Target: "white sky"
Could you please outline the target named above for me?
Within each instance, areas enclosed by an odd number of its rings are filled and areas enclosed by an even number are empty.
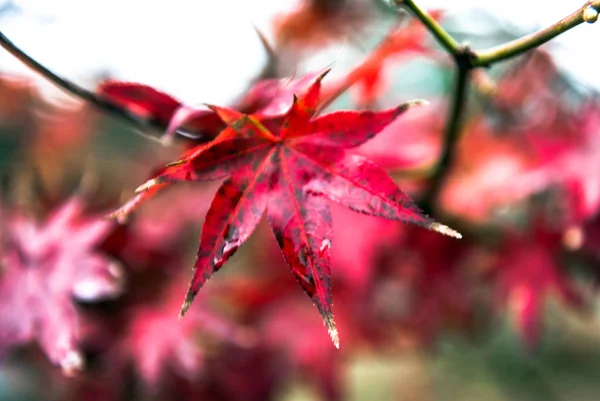
[[[262,47],[253,29],[252,22],[269,34],[269,23],[275,14],[293,6],[296,1],[280,0],[173,0],[167,1],[131,0],[12,0],[22,10],[21,14],[0,15],[0,29],[20,47],[43,64],[76,82],[89,86],[94,75],[108,71],[117,78],[150,84],[193,104],[201,102],[225,103],[231,100],[262,68],[266,60]],[[550,24],[580,7],[584,0],[463,0],[419,0],[422,6],[442,8],[451,3],[451,14],[467,11],[475,6],[492,13],[498,18],[531,30]],[[600,52],[597,44],[600,39],[600,23],[592,25],[585,24],[561,36],[552,46],[559,64],[578,80],[600,89]],[[25,69],[11,56],[0,50],[0,70],[20,73]],[[0,0],[0,6],[7,0]]]

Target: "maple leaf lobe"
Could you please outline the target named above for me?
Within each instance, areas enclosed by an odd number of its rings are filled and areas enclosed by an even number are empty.
[[[267,196],[271,185],[275,154],[275,150],[270,150],[264,157],[256,168],[249,171],[243,170],[234,172],[219,188],[208,211],[202,231],[200,244],[198,249],[194,275],[180,313],[180,317],[184,316],[198,291],[204,284],[237,250],[241,244],[247,240],[262,217],[267,203]]]
[[[339,340],[335,326],[331,305],[330,260],[330,247],[332,239],[332,222],[328,202],[324,197],[308,194],[300,188],[306,176],[296,167],[297,163],[290,163],[290,157],[294,154],[287,148],[281,145],[278,152],[278,162],[280,166],[280,173],[277,177],[276,188],[273,192],[267,208],[267,215],[270,226],[285,260],[293,275],[316,306],[323,319],[334,344],[339,344]]]

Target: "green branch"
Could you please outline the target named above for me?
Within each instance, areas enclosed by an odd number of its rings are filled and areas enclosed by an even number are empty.
[[[444,183],[453,161],[456,146],[459,138],[467,95],[471,70],[480,67],[487,67],[496,62],[502,61],[518,55],[542,45],[555,37],[585,22],[593,23],[598,20],[600,9],[600,0],[590,0],[575,12],[548,27],[505,44],[481,51],[472,51],[466,46],[461,45],[426,11],[417,6],[413,0],[392,0],[394,4],[406,6],[455,60],[457,68],[457,75],[452,102],[446,124],[441,156],[433,171],[429,190],[420,205],[426,213],[431,214],[435,202]]]
[[[453,92],[453,97],[448,114],[446,128],[444,134],[440,157],[436,165],[433,170],[431,181],[431,185],[421,204],[422,209],[428,214],[432,214],[433,207],[453,162],[455,152],[454,151],[460,135],[469,86],[470,73],[473,71],[464,65],[458,65]],[[465,52],[468,58],[468,49]]]
[[[536,48],[563,33],[585,22],[594,23],[598,18],[598,14],[600,10],[600,0],[590,1],[573,13],[548,27],[515,40],[493,48],[486,50],[475,52],[476,56],[473,60],[473,67],[489,66],[493,63],[511,58],[532,49]]]
[[[421,8],[412,0],[393,0],[396,5],[404,5],[423,23],[436,39],[446,50],[449,54],[457,54],[459,51],[461,46],[427,11]]]
[[[559,35],[585,22],[592,23],[597,22],[600,11],[600,0],[590,0],[576,11],[552,25],[548,27],[515,40],[486,50],[474,51],[470,63],[470,68],[481,67],[486,67],[496,62],[505,60],[540,46]],[[425,10],[421,8],[412,0],[393,0],[394,4],[406,6],[421,22],[444,48],[449,53],[455,56],[460,53],[461,45]]]

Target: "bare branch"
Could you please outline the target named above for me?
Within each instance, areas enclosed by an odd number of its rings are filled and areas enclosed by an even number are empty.
[[[99,109],[130,123],[143,131],[148,129],[152,129],[163,133],[167,127],[157,121],[139,116],[132,113],[106,98],[100,96],[66,79],[61,77],[44,66],[31,57],[19,48],[0,31],[0,46],[33,70],[64,91],[93,105]],[[156,139],[154,136],[149,138]]]

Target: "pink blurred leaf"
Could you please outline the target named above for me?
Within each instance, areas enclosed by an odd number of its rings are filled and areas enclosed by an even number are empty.
[[[495,272],[495,279],[498,299],[503,303],[514,316],[517,331],[527,346],[533,349],[539,342],[542,329],[542,317],[546,303],[550,297],[555,298],[567,306],[576,309],[582,309],[585,303],[583,295],[565,274],[557,262],[557,249],[560,245],[560,237],[543,231],[539,227],[537,233],[530,237],[513,236],[506,241],[499,255]]]
[[[123,290],[124,276],[119,265],[95,250],[113,227],[111,222],[100,218],[82,218],[83,206],[79,199],[73,198],[53,213],[42,226],[27,218],[16,215],[9,216],[4,222],[5,226],[1,256],[3,268],[0,278],[0,347],[2,351],[19,344],[36,340],[52,362],[61,366],[66,373],[72,373],[82,367],[83,360],[77,348],[78,324],[76,309],[72,302],[73,298],[88,302],[112,299],[120,295]]]

